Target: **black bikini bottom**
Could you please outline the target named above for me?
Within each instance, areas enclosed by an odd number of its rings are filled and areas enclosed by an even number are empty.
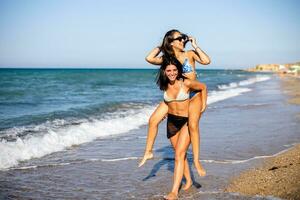
[[[174,136],[177,132],[181,130],[181,129],[188,121],[188,117],[179,116],[171,114],[168,114],[167,123],[167,137],[168,139]]]

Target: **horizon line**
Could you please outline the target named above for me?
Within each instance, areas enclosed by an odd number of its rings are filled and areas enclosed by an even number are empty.
[[[146,70],[155,70],[159,68],[157,67],[1,67],[0,65],[0,70],[3,69],[110,69],[114,70],[114,69],[118,70],[119,69],[126,69],[139,70],[137,69]],[[206,67],[199,69],[199,68],[195,70],[244,70],[248,68],[238,68],[216,67]]]
[[[160,67],[158,66],[145,66],[139,67],[133,66],[134,67],[123,66],[125,67],[119,66],[114,66],[116,67],[110,66],[68,66],[70,65],[62,66],[27,66],[29,65],[21,66],[8,66],[0,65],[0,69],[55,69],[53,68],[58,69],[157,69]],[[231,66],[231,67],[227,65],[223,66],[215,66],[205,65],[201,65],[201,69],[246,69],[250,67],[248,66]],[[200,67],[196,67],[196,71],[198,69],[200,69]]]

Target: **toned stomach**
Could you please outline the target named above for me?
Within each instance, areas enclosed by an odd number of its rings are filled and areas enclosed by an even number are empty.
[[[184,101],[176,101],[168,103],[168,113],[171,114],[179,116],[188,117],[188,111],[189,101],[188,99]]]

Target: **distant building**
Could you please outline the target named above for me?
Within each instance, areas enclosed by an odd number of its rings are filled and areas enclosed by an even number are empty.
[[[279,72],[282,73],[287,73],[288,69],[285,65],[279,65]]]
[[[296,75],[300,75],[300,65],[295,64],[295,65],[290,66],[289,70],[286,72],[288,73]]]
[[[296,75],[300,75],[300,62],[295,62],[297,63],[279,64],[260,64],[255,66],[255,67],[247,69],[246,71],[255,72],[272,72],[283,73],[287,73]]]
[[[277,64],[262,64],[258,65],[255,67],[256,71],[262,71],[271,72],[275,72],[279,71],[279,65]]]

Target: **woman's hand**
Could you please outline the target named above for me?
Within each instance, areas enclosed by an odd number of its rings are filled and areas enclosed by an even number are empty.
[[[208,55],[197,45],[196,40],[194,37],[190,36],[189,37],[189,41],[191,41],[191,44],[194,49],[195,53],[194,56],[193,56],[196,61],[201,64],[206,65],[210,64],[211,61]]]
[[[153,158],[153,154],[152,151],[149,151],[145,152],[143,157],[138,166],[139,167],[140,167],[145,164],[148,159],[152,159]]]
[[[198,46],[196,42],[196,39],[194,37],[190,36],[189,37],[189,41],[191,41],[191,44],[194,49],[196,49]]]

